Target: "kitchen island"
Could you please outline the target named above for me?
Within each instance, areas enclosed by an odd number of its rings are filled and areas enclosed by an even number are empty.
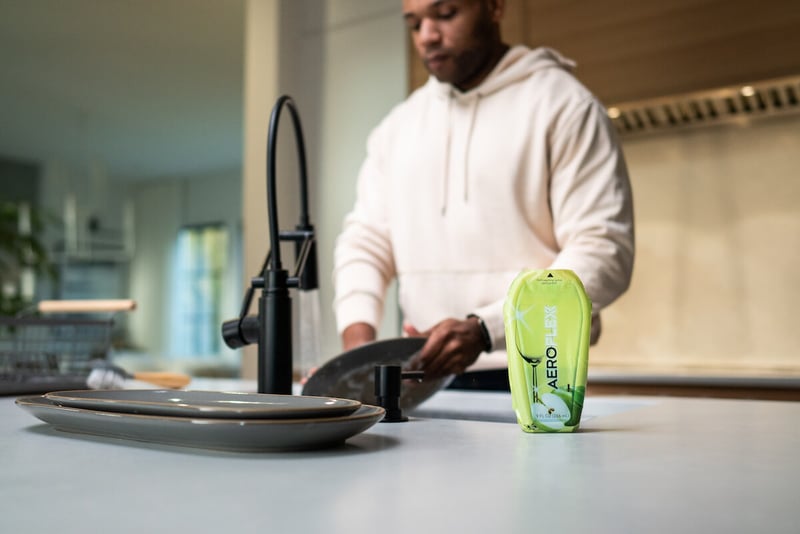
[[[442,391],[419,408],[407,423],[380,423],[331,450],[280,453],[236,453],[187,448],[60,432],[16,406],[12,397],[0,398],[0,533],[72,533],[111,532],[272,533],[555,532],[562,533],[691,532],[797,532],[800,521],[800,404],[791,402],[651,397],[588,397],[580,432],[573,434],[524,434],[515,423],[508,393]]]

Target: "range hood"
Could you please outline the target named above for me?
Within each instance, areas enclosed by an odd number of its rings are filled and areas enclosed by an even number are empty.
[[[741,123],[752,119],[800,113],[800,75],[676,95],[618,104],[608,107],[609,116],[622,137],[631,137],[727,123]]]

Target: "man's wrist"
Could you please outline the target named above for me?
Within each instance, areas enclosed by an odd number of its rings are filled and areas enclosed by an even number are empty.
[[[345,351],[353,349],[361,345],[374,341],[376,338],[376,329],[367,323],[355,323],[348,326],[342,333],[342,344]]]
[[[481,338],[483,345],[483,350],[488,353],[492,351],[493,343],[488,329],[483,319],[479,316],[475,314],[468,314],[466,319],[476,319],[479,327]]]

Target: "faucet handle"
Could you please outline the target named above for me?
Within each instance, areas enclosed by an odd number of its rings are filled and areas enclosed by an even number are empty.
[[[234,319],[223,322],[221,331],[223,339],[227,346],[233,349],[240,348],[258,342],[259,328],[258,316],[247,316],[240,319]]]

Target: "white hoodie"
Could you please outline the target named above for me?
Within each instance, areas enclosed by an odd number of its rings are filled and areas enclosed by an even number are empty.
[[[447,317],[463,318],[473,312],[484,319],[496,350],[505,348],[502,308],[508,286],[522,268],[569,268],[582,279],[596,313],[616,299],[629,286],[634,254],[632,199],[625,163],[604,108],[569,72],[575,65],[551,49],[514,46],[479,86],[464,93],[433,78],[393,109],[368,138],[368,154],[359,174],[356,203],[335,246],[335,310],[339,332],[357,321],[379,326],[387,286],[395,275],[399,282],[399,299],[404,320],[422,332]],[[504,352],[480,357],[483,368],[505,365]]]

